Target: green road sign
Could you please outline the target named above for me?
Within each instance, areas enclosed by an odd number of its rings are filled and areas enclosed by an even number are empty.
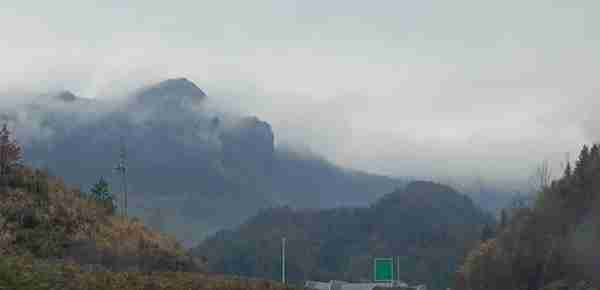
[[[394,280],[394,263],[393,258],[376,258],[374,261],[374,282],[389,282]]]

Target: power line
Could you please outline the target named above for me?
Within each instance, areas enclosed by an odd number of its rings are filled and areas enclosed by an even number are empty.
[[[119,158],[119,162],[115,169],[121,176],[122,185],[122,212],[123,216],[127,216],[128,204],[127,180],[127,167],[126,162],[127,158],[126,149],[125,143],[123,138],[121,137]]]

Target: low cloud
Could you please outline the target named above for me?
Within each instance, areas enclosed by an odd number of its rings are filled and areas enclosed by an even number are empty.
[[[477,4],[472,1],[424,1],[417,3],[390,1],[381,4],[307,1],[286,3],[265,1],[231,10],[231,3],[189,4],[173,7],[169,3],[151,4],[132,1],[126,5],[92,7],[80,2],[70,9],[54,4],[25,3],[1,10],[3,43],[0,52],[4,60],[0,68],[0,88],[1,108],[23,102],[23,95],[68,89],[83,97],[113,101],[128,95],[142,85],[173,77],[188,77],[209,94],[208,107],[217,110],[256,115],[272,124],[279,143],[298,144],[345,166],[391,175],[441,179],[482,176],[490,180],[526,180],[541,160],[550,160],[558,173],[567,152],[573,160],[582,144],[600,141],[597,97],[600,87],[596,79],[600,72],[597,11],[598,1],[584,1],[577,7],[546,1],[504,1],[500,4]],[[48,134],[33,130],[31,136]]]

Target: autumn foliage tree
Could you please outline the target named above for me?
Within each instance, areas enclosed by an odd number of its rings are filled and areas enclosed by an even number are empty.
[[[8,179],[13,170],[16,166],[20,164],[22,157],[22,150],[18,143],[11,138],[11,133],[8,129],[7,125],[5,123],[3,127],[0,131],[0,177],[2,184],[2,186],[6,186],[8,183]]]
[[[469,254],[456,277],[458,289],[483,290],[524,289],[528,290],[549,289],[593,289],[589,288],[574,287],[583,281],[600,289],[600,279],[597,274],[600,267],[600,251],[597,246],[600,242],[600,145],[595,144],[591,146],[583,146],[573,168],[568,162],[565,167],[563,176],[553,181],[547,180],[531,206],[517,209],[512,211],[509,218],[504,218],[503,225],[496,237],[482,243]],[[555,285],[567,285],[572,287],[561,288]]]

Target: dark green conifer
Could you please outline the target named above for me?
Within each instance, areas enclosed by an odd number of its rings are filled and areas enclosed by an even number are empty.
[[[102,176],[99,181],[91,187],[90,194],[91,198],[106,206],[112,214],[116,209],[116,204],[114,195],[110,191],[109,184]]]
[[[565,165],[564,177],[568,178],[570,177],[572,172],[571,167],[570,162],[567,162],[566,167]]]

